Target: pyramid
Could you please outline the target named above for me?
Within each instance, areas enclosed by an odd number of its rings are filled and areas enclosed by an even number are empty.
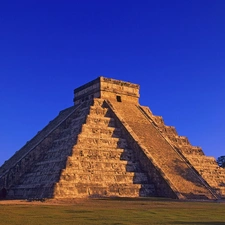
[[[74,90],[74,106],[61,111],[58,116],[54,119],[0,167],[0,197],[5,197],[11,199],[74,198],[99,197],[140,197],[159,196],[177,199],[219,199],[225,197],[225,169],[219,167],[214,157],[206,157],[201,148],[192,146],[186,137],[178,135],[175,128],[164,124],[162,117],[153,115],[149,107],[139,105],[139,85],[104,77],[98,78]]]

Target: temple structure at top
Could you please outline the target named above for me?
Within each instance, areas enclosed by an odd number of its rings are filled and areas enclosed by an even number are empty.
[[[138,103],[139,97],[139,90],[140,86],[139,85],[128,82],[112,79],[101,76],[96,79],[74,90],[74,104],[77,105],[86,100],[97,98],[110,99],[114,99],[120,102],[124,101],[128,101],[136,103]]]

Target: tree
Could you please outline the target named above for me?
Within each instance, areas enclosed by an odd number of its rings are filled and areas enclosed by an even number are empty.
[[[218,156],[217,162],[219,166],[225,168],[225,156],[220,156],[219,158]]]

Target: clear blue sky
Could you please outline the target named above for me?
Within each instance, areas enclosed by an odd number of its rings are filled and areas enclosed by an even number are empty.
[[[141,88],[140,104],[149,106],[154,114],[163,116],[165,123],[176,127],[179,134],[187,136],[192,144],[202,147],[206,155],[217,157],[225,154],[225,6],[225,0],[183,0],[133,1],[113,0],[55,1],[42,0],[16,1],[1,1],[0,6],[0,135],[0,165],[18,150],[62,110],[72,105],[73,89],[102,75],[108,77],[140,84]]]

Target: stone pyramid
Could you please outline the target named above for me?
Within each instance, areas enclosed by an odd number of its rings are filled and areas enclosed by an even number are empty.
[[[8,198],[21,199],[100,197],[138,197],[159,196],[182,199],[217,199],[225,197],[225,170],[217,165],[215,158],[205,156],[201,148],[192,146],[186,137],[179,136],[174,127],[166,126],[163,121],[162,117],[153,115],[149,108],[139,105],[139,85],[103,77],[100,77],[74,90],[74,106],[64,110],[31,140],[0,167],[0,195]]]

